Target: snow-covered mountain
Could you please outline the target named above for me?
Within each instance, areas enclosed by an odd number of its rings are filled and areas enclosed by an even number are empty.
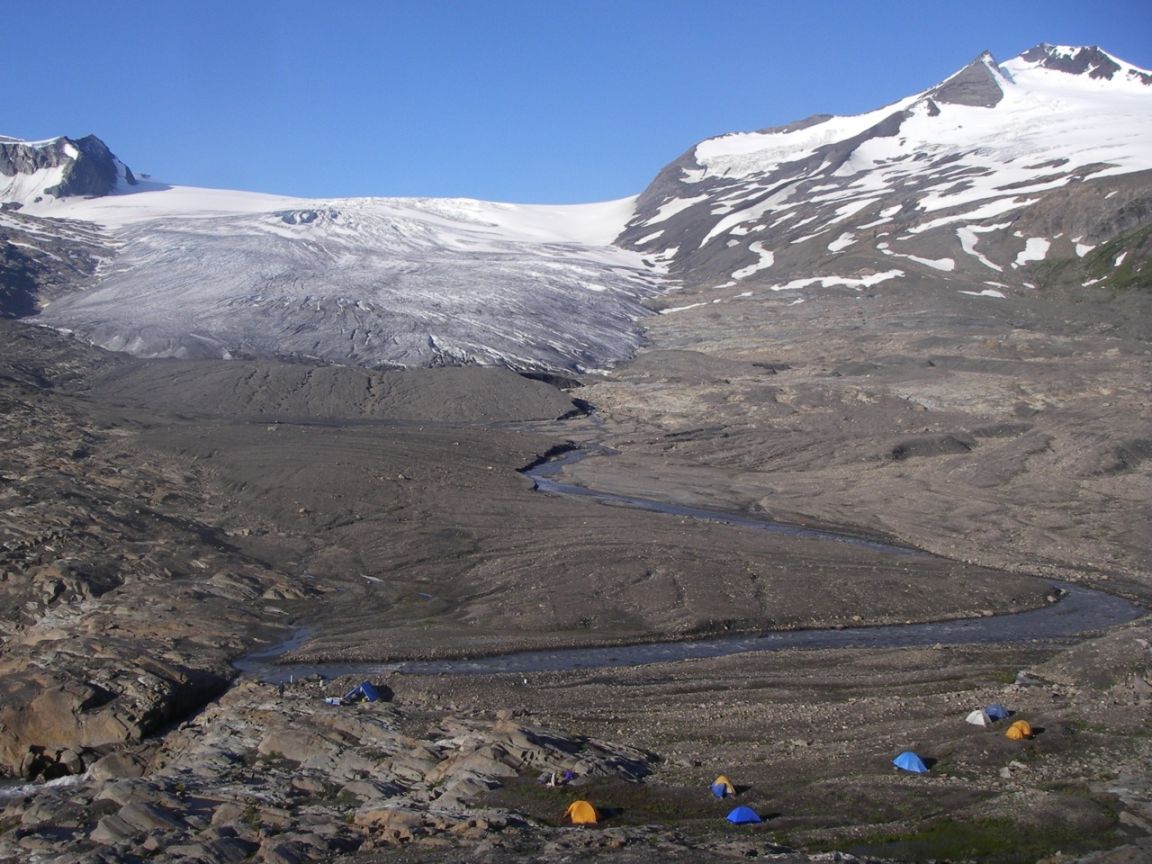
[[[636,212],[619,242],[665,263],[689,285],[738,288],[754,284],[793,291],[833,284],[860,287],[923,270],[955,278],[957,289],[993,296],[1029,281],[1028,263],[1084,256],[1094,247],[1150,220],[1149,171],[1152,167],[1152,75],[1093,47],[1075,48],[1042,45],[1000,65],[987,52],[939,85],[868,113],[844,117],[818,115],[783,127],[720,136],[700,143],[665,168],[638,198]]]
[[[92,135],[74,140],[64,137],[40,141],[25,141],[0,135],[0,201],[11,204],[39,203],[46,198],[59,199],[78,196],[99,196],[109,194],[117,189],[135,185],[137,181],[131,171],[117,159],[99,138]]]
[[[781,127],[706,139],[665,168],[639,197],[596,205],[530,206],[455,199],[305,199],[139,182],[95,137],[29,143],[0,137],[0,299],[11,315],[42,309],[39,319],[109,347],[148,356],[293,356],[364,365],[504,364],[519,369],[598,370],[630,355],[640,343],[646,304],[676,285],[722,291],[856,289],[896,280],[931,280],[981,298],[1031,290],[1043,278],[1085,279],[1103,268],[1131,275],[1152,255],[1152,75],[1100,50],[1040,45],[1001,65],[987,53],[934,87],[863,115],[818,115]]]

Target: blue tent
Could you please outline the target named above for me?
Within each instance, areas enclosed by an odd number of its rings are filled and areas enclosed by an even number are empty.
[[[346,694],[341,701],[345,704],[361,701],[375,702],[379,700],[380,696],[379,692],[375,686],[369,682],[365,681]]]
[[[720,774],[713,782],[710,786],[710,790],[715,798],[722,799],[728,796],[735,796],[736,790],[726,775]]]
[[[374,685],[366,681],[361,684],[359,688],[366,701],[371,702],[378,701],[380,698],[380,694]]]
[[[1004,706],[998,703],[994,703],[987,706],[984,710],[989,719],[994,722],[1006,718],[1010,716],[1012,712]]]
[[[892,760],[894,765],[900,769],[914,773],[927,773],[929,770],[921,758],[915,753],[911,751],[904,751]]]
[[[762,821],[758,814],[749,807],[745,806],[740,806],[733,809],[726,818],[730,823],[737,824],[744,824],[759,823]]]

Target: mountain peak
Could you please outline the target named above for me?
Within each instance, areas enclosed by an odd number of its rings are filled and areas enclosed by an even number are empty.
[[[1152,73],[1134,66],[1111,55],[1097,46],[1064,46],[1041,43],[1020,55],[1019,59],[1036,67],[1093,79],[1110,81],[1121,80],[1133,81],[1148,86],[1152,86]]]
[[[913,266],[986,277],[985,269],[1001,274],[996,292],[1030,261],[1040,260],[1052,246],[1054,256],[1081,257],[1097,238],[1077,241],[1098,229],[1075,213],[1058,214],[1066,231],[1056,228],[1055,201],[1091,197],[1117,177],[1152,170],[1152,117],[1145,104],[1152,93],[1124,62],[1100,50],[1042,46],[1001,64],[987,51],[935,86],[861,115],[824,117],[750,133],[737,133],[704,140],[664,169],[638,199],[634,216],[617,242],[662,263],[690,287],[712,285],[725,290],[750,279],[774,283],[773,292],[818,282],[813,266],[839,270],[844,279],[859,280],[864,256],[874,254],[868,278]],[[1024,240],[1013,221],[1034,207],[1044,216],[1046,236]],[[1000,244],[999,261],[974,246],[992,248],[994,234]]]
[[[926,94],[937,102],[987,108],[995,107],[1003,98],[1002,75],[992,54],[985,50],[966,66]]]
[[[96,135],[74,139],[66,136],[38,141],[28,141],[0,135],[0,201],[22,204],[39,200],[46,196],[58,198],[104,196],[116,190],[121,180],[130,185],[136,185],[136,179],[129,168],[123,164]]]

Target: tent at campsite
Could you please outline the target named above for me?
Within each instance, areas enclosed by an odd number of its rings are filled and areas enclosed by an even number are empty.
[[[1033,735],[1033,729],[1027,721],[1021,720],[1017,720],[1005,731],[1005,736],[1012,740],[1021,740],[1030,739]]]
[[[893,764],[898,768],[913,773],[927,773],[929,770],[921,758],[915,753],[911,751],[904,751],[893,759]]]
[[[324,701],[329,705],[338,706],[345,706],[364,701],[369,702],[375,702],[385,698],[371,682],[365,681],[351,690],[342,697],[325,697]]]
[[[375,702],[381,698],[377,689],[371,682],[365,681],[347,693],[342,699],[347,703],[351,703],[359,701]]]
[[[565,813],[565,818],[569,820],[571,824],[575,825],[596,824],[598,821],[598,816],[594,807],[588,802],[584,800],[577,800],[570,804]]]
[[[1011,712],[1001,704],[997,703],[993,703],[984,708],[973,711],[966,716],[966,722],[975,725],[986,727],[997,721],[1010,716]]]
[[[1012,712],[1007,708],[1001,704],[997,703],[993,703],[984,708],[985,714],[994,722],[1009,717]]]
[[[762,821],[756,812],[749,807],[745,806],[740,806],[733,809],[726,817],[727,821],[733,824],[748,824],[759,823]]]
[[[710,790],[714,797],[721,799],[726,797],[735,796],[736,791],[733,785],[725,775],[719,775],[710,786]]]

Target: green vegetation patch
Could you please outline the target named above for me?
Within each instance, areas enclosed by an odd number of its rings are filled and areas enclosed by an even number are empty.
[[[1077,854],[1114,845],[1115,839],[1111,831],[1097,834],[1087,834],[1054,824],[1042,827],[1025,826],[1008,819],[978,819],[969,821],[943,820],[911,833],[878,835],[855,840],[849,843],[823,844],[824,851],[842,851],[861,856],[873,856],[900,861],[942,860],[952,862],[978,861],[990,864],[1027,864],[1058,852]]]
[[[763,801],[750,794],[734,799],[719,800],[712,797],[707,787],[695,788],[628,782],[615,778],[593,778],[584,784],[551,789],[528,777],[512,778],[500,788],[492,791],[484,803],[518,812],[544,824],[556,826],[564,824],[564,814],[570,803],[579,799],[585,799],[596,808],[603,827],[646,825],[673,826],[690,831],[722,830],[728,827],[724,818],[732,808],[741,804],[750,806],[766,818],[774,815]]]
[[[1149,251],[1152,246],[1152,223],[1121,234],[1112,240],[1097,247],[1087,254],[1083,261],[1084,271],[1091,278],[1103,279],[1113,289],[1119,291],[1135,290],[1152,291],[1152,266],[1148,266]],[[1122,255],[1123,259],[1118,266],[1115,262]]]
[[[1121,234],[1087,253],[1083,258],[1052,258],[1031,264],[1027,272],[1042,290],[1062,286],[1075,291],[1086,281],[1095,280],[1096,284],[1118,293],[1134,290],[1152,292],[1152,223]]]

